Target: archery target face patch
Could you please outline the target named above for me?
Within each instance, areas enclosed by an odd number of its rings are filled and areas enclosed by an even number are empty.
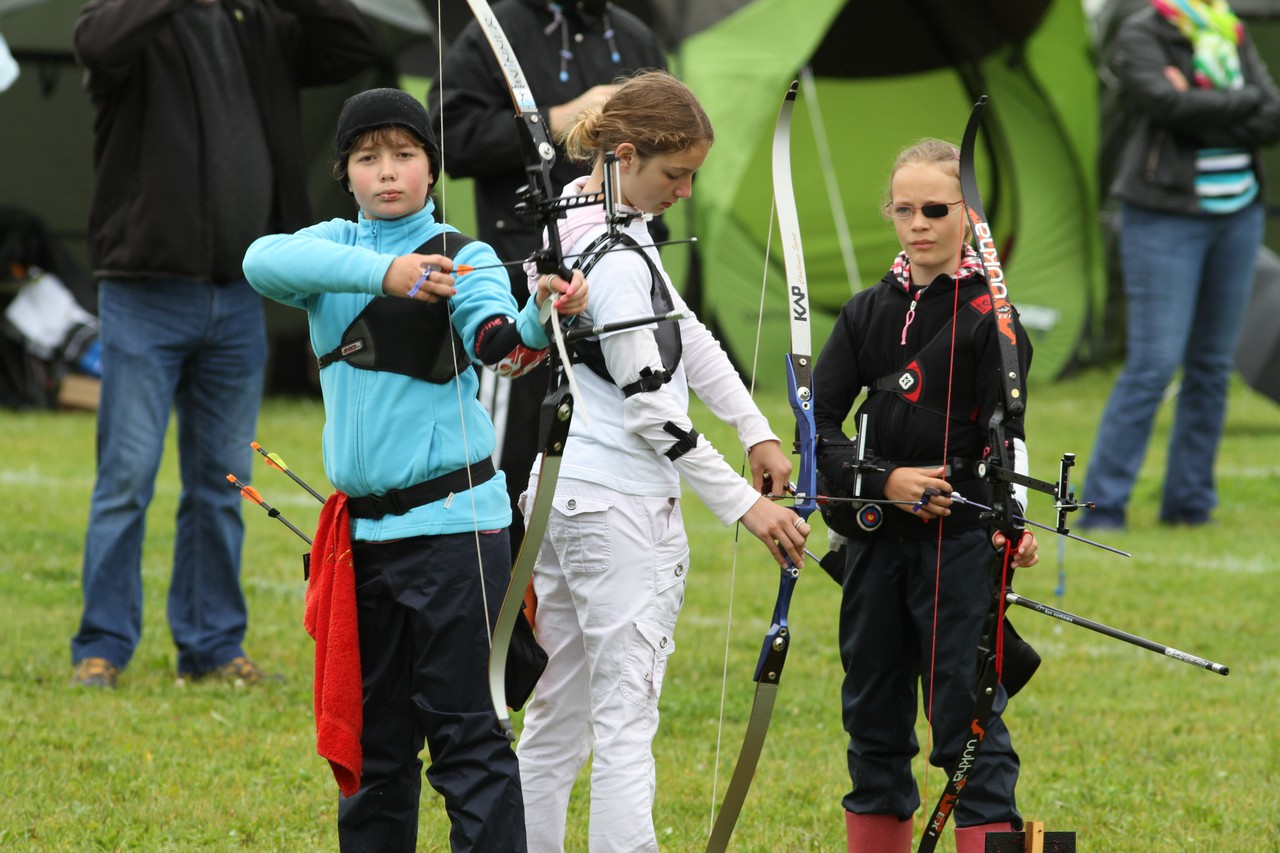
[[[880,506],[873,504],[868,504],[860,508],[856,514],[856,522],[863,531],[871,532],[877,529],[883,521],[883,513]]]

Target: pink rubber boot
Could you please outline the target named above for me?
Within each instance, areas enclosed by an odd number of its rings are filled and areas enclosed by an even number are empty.
[[[911,820],[899,820],[895,815],[877,814],[856,814],[846,811],[846,822],[848,845],[848,853],[907,853],[911,850],[913,837],[913,826]]]
[[[986,843],[986,837],[989,832],[1009,832],[1014,831],[1010,823],[1005,822],[966,827],[956,827],[954,831],[956,842],[956,853],[985,853]]]

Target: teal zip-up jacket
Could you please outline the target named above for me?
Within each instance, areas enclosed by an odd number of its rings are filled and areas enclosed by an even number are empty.
[[[437,384],[389,372],[360,369],[339,360],[319,371],[326,415],[323,437],[324,468],[332,485],[349,495],[362,496],[401,489],[488,458],[495,445],[493,423],[478,401],[476,372],[467,368],[453,381]],[[261,237],[250,246],[244,260],[244,274],[257,291],[273,300],[308,311],[311,345],[317,354],[333,351],[350,323],[373,299],[384,298],[382,280],[394,258],[412,252],[442,230],[454,230],[433,221],[434,202],[429,201],[423,210],[397,220],[330,220],[295,232]],[[453,325],[474,359],[476,331],[492,316],[514,316],[523,343],[538,350],[549,346],[532,298],[521,312],[511,294],[508,277],[490,246],[476,240],[459,249],[454,262],[482,268],[456,279],[457,294],[451,299]],[[503,474],[499,469],[491,479],[473,489],[396,516],[354,520],[352,538],[367,541],[505,528],[512,519]]]

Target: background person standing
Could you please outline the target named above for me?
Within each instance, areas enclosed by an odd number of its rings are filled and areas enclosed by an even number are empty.
[[[1280,140],[1280,94],[1242,26],[1225,0],[1152,0],[1151,6],[1126,19],[1115,40],[1114,74],[1132,118],[1111,190],[1122,202],[1120,246],[1127,310],[1126,362],[1104,409],[1083,493],[1098,508],[1083,517],[1082,528],[1123,528],[1128,504],[1149,442],[1155,415],[1176,372],[1182,370],[1159,513],[1161,524],[1206,524],[1217,502],[1214,464],[1225,421],[1228,382],[1264,230],[1263,179],[1259,148]]]
[[[91,503],[82,574],[84,610],[71,647],[75,686],[113,687],[140,642],[143,604],[141,562],[146,511],[154,492],[170,410],[176,407],[182,487],[167,611],[180,676],[198,679],[211,676],[252,683],[263,677],[242,647],[248,617],[240,580],[243,533],[240,497],[224,480],[229,471],[248,481],[266,352],[262,300],[242,276],[241,261],[250,241],[265,233],[299,228],[310,221],[299,126],[298,88],[344,81],[374,60],[376,44],[371,26],[347,0],[90,0],[75,23],[74,44],[94,107],[95,184],[90,215],[90,257],[99,288],[103,372],[97,432],[97,476]]]

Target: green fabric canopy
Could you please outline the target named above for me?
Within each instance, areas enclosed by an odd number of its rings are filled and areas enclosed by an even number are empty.
[[[793,121],[792,168],[814,318],[815,353],[819,352],[836,312],[855,290],[878,281],[899,249],[892,226],[880,214],[888,171],[898,150],[924,136],[958,141],[975,98],[982,93],[990,96],[976,161],[986,209],[1001,250],[1011,294],[1036,347],[1032,381],[1054,379],[1071,363],[1103,288],[1093,153],[1097,145],[1096,77],[1089,58],[1089,37],[1080,4],[1071,0],[1053,0],[1028,39],[1001,44],[977,60],[932,57],[933,70],[863,77],[817,75],[816,101],[831,158],[824,168],[813,123],[815,103],[801,91]],[[831,27],[860,23],[843,0],[758,0],[684,43],[677,71],[704,102],[718,137],[695,187],[696,219],[692,227],[702,246],[702,307],[741,366],[752,370],[772,192],[769,162],[773,127],[783,94],[816,52],[858,48],[859,31],[835,32]],[[768,269],[760,348],[760,380],[782,380],[781,356],[789,348],[780,249],[774,245]],[[835,180],[856,258],[857,275],[848,272],[828,194],[828,182]],[[892,13],[880,12],[878,38],[901,56],[915,44],[912,31],[893,32]],[[946,0],[953,15],[970,5],[978,16],[987,3]],[[905,1],[889,9],[930,5],[922,0]]]
[[[1051,380],[1072,362],[1104,289],[1096,218],[1095,155],[1097,134],[1096,84],[1084,14],[1077,0],[902,0],[874,5],[843,0],[755,0],[681,43],[672,68],[698,93],[714,122],[718,140],[696,182],[692,222],[681,205],[669,216],[674,231],[698,236],[701,249],[701,313],[716,329],[739,364],[751,372],[771,210],[770,141],[781,98],[802,67],[814,64],[816,102],[802,90],[793,120],[793,173],[815,320],[815,353],[819,350],[835,313],[854,290],[877,281],[898,249],[892,228],[879,213],[888,170],[896,151],[923,136],[958,140],[975,97],[990,96],[977,164],[986,208],[1002,251],[1011,293],[1037,346],[1032,381]],[[29,158],[13,157],[0,182],[0,201],[28,205],[80,254],[91,182],[90,111],[70,49],[70,30],[81,0],[0,0],[0,27],[23,62],[23,77],[0,98],[0,137],[5,151],[39,151],[59,168],[31,168]],[[327,174],[333,119],[344,95],[369,85],[376,71],[349,86],[310,91],[304,98],[307,158],[314,161],[311,191],[318,215],[350,215],[350,202]],[[760,380],[781,382],[787,339],[780,251],[772,248],[763,318]],[[858,271],[850,274],[828,194],[837,189]],[[470,194],[467,182],[443,182],[452,186],[450,220],[467,228]],[[674,281],[682,285],[688,253],[675,246],[663,250]],[[390,0],[361,0],[363,6],[398,5]],[[830,147],[830,161],[823,163],[818,141]],[[424,94],[426,81],[414,82],[409,91]],[[387,39],[390,53],[405,34]],[[815,112],[826,130],[815,136]]]

